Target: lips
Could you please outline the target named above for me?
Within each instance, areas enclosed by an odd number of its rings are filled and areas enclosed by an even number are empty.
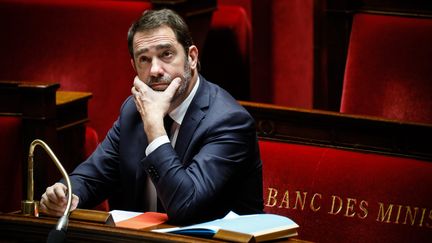
[[[150,84],[150,87],[154,90],[160,91],[164,91],[169,85],[169,83],[164,82],[162,83],[154,83]]]

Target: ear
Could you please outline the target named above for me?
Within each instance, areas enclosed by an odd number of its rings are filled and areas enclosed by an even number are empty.
[[[196,46],[195,45],[191,45],[189,48],[188,58],[189,64],[192,70],[197,68],[198,58],[198,50]]]
[[[130,60],[132,66],[135,71],[136,73],[137,71],[135,65],[134,59],[132,57]]]

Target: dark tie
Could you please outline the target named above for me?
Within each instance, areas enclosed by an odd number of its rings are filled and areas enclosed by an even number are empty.
[[[169,115],[166,115],[164,118],[164,125],[166,132],[168,136],[168,138],[172,139],[171,138],[171,134],[172,136],[171,132],[172,128],[171,130],[174,121],[173,120]]]

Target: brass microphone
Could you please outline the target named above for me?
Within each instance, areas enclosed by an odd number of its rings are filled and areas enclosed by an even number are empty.
[[[27,200],[23,200],[21,204],[22,206],[22,213],[38,217],[39,216],[38,207],[39,202],[34,200],[34,179],[33,181],[34,150],[37,145],[41,146],[48,154],[62,174],[67,186],[67,205],[62,217],[61,216],[55,228],[50,232],[48,238],[47,242],[61,242],[64,240],[68,222],[72,200],[72,188],[70,180],[68,175],[64,168],[55,155],[46,143],[41,140],[37,139],[31,143],[29,150],[28,163],[28,172],[27,189]]]

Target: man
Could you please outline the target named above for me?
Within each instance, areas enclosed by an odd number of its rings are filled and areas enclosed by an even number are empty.
[[[103,141],[89,158],[75,169],[70,175],[73,189],[73,199],[72,208],[81,207],[91,208],[109,197],[111,208],[136,211],[162,211],[167,213],[170,222],[184,224],[209,220],[222,217],[231,210],[239,214],[261,213],[263,208],[262,187],[262,164],[260,159],[253,119],[226,91],[207,81],[198,74],[198,50],[193,44],[187,27],[183,20],[173,10],[148,10],[129,29],[128,42],[132,65],[137,74],[132,89],[132,95],[122,105],[119,117]],[[60,215],[64,212],[66,204],[66,187],[59,182],[47,189],[41,200],[41,211],[55,215]],[[166,128],[164,123],[169,117],[174,120],[173,124]]]

